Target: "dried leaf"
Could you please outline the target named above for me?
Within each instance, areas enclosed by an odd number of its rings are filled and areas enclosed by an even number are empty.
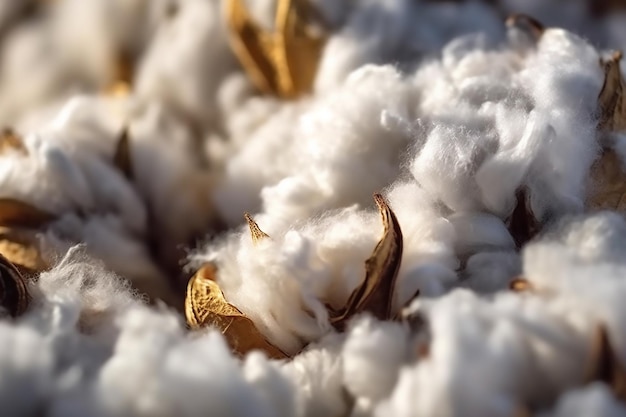
[[[545,26],[535,19],[530,16],[523,14],[514,14],[509,16],[506,20],[506,27],[513,27],[517,28],[530,35],[535,41],[539,40],[545,31]]]
[[[244,216],[248,224],[250,231],[253,243],[256,244],[263,239],[269,238],[269,235],[262,231],[256,222],[252,218],[249,213],[245,213]]]
[[[535,217],[530,206],[530,202],[528,197],[528,193],[526,189],[521,189],[516,194],[517,203],[513,212],[507,222],[509,230],[516,243],[516,247],[520,248],[537,234],[540,229],[540,223]]]
[[[599,130],[607,132],[622,131],[626,131],[626,97],[624,94],[625,83],[622,77],[620,65],[620,61],[622,57],[622,53],[619,50],[612,55],[611,59],[601,62],[605,73],[605,79],[600,93],[598,99],[600,113]]]
[[[113,159],[114,164],[123,174],[127,179],[132,180],[133,176],[132,157],[131,152],[129,136],[129,130],[126,126],[122,131],[116,147]]]
[[[374,199],[380,212],[384,228],[384,233],[369,259],[365,263],[366,272],[364,280],[351,294],[346,305],[341,311],[330,311],[330,323],[339,330],[343,330],[348,319],[359,313],[367,311],[379,319],[386,320],[391,318],[391,309],[396,278],[400,267],[403,248],[403,236],[397,218],[384,199],[380,194],[374,194]]]
[[[24,155],[26,155],[28,152],[25,146],[21,137],[17,134],[10,128],[5,128],[0,134],[0,155],[10,150],[14,150]]]
[[[230,347],[238,354],[242,355],[253,350],[263,350],[269,357],[278,359],[287,358],[286,354],[265,339],[253,322],[234,306],[226,301],[222,292],[215,280],[216,276],[216,268],[214,264],[207,264],[200,269],[188,283],[185,305],[185,311],[188,324],[193,329],[211,326],[220,330],[225,337]]]
[[[2,305],[12,317],[16,317],[25,312],[30,301],[30,297],[24,279],[12,263],[0,254],[0,300]]]
[[[9,198],[0,198],[0,226],[7,227],[22,227],[39,228],[52,221],[56,218],[54,215],[24,202]]]
[[[310,33],[306,20],[312,13],[312,8],[306,8],[303,0],[277,0],[274,32],[268,32],[252,20],[242,0],[227,0],[226,5],[226,17],[231,33],[231,47],[250,78],[259,90],[285,98],[293,98],[311,90],[324,43],[324,38]]]
[[[587,371],[585,381],[589,383],[596,381],[602,381],[611,387],[616,397],[623,401],[626,400],[626,372],[615,352],[610,340],[608,332],[605,326],[602,325],[598,327],[591,351],[591,360],[589,368]]]

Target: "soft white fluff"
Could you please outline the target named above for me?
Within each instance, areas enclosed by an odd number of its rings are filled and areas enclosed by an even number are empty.
[[[625,257],[626,223],[618,213],[584,214],[590,165],[599,157],[597,99],[604,77],[598,61],[604,51],[593,46],[626,47],[623,12],[593,20],[586,15],[586,2],[504,0],[500,10],[524,8],[549,25],[538,43],[514,28],[506,29],[495,7],[482,2],[447,3],[403,0],[313,1],[324,21],[314,26],[328,33],[312,92],[290,102],[257,93],[230,49],[222,0],[58,0],[41,7],[49,11],[27,23],[17,20],[17,2],[0,3],[1,56],[0,75],[0,123],[14,125],[23,136],[27,154],[9,150],[0,154],[0,196],[20,199],[58,216],[42,231],[41,243],[54,267],[28,283],[33,299],[25,316],[0,322],[0,402],[5,415],[100,416],[510,416],[529,407],[538,415],[621,415],[625,408],[603,383],[584,385],[594,334],[605,325],[619,361],[626,363]],[[209,260],[217,263],[217,280],[227,300],[247,315],[266,338],[293,358],[271,361],[258,351],[237,359],[214,328],[189,333],[180,314],[158,302],[150,307],[136,290],[180,305],[181,294],[170,288],[191,246],[190,270]],[[392,301],[393,314],[404,311],[402,322],[382,322],[359,313],[339,335],[330,324],[328,307],[340,308],[365,276],[365,263],[384,231],[371,197],[373,192],[383,192],[402,228],[404,249]],[[526,189],[532,214],[544,230],[520,251],[508,224],[520,189]],[[119,54],[126,54],[136,67],[129,93],[115,96],[101,91],[114,80]],[[133,176],[128,179],[112,160],[122,128],[128,127]],[[274,1],[247,1],[252,16],[266,28],[273,28]],[[247,210],[270,237],[254,243],[242,219]],[[515,294],[506,288],[517,275],[529,280],[530,291]],[[623,137],[615,133],[610,144],[624,157]],[[559,21],[580,34],[550,26]]]

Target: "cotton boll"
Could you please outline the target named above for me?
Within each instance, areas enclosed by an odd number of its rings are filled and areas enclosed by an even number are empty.
[[[389,400],[381,403],[377,411],[393,411],[401,415],[457,415],[462,409],[463,415],[511,415],[521,401],[533,404],[548,404],[554,396],[583,378],[580,362],[589,355],[590,345],[586,340],[592,321],[576,310],[575,302],[549,304],[536,297],[522,298],[515,294],[503,293],[492,301],[482,300],[466,290],[457,290],[438,300],[418,300],[411,308],[417,308],[426,318],[432,338],[427,354],[414,365],[402,371],[395,389]],[[481,375],[479,384],[475,379],[475,375]],[[415,392],[426,393],[416,397]],[[567,318],[562,314],[568,310]]]
[[[176,7],[178,0],[158,0],[152,1],[136,0],[124,1],[92,0],[88,2],[72,0],[61,0],[49,9],[49,15],[47,22],[51,28],[51,38],[55,53],[62,62],[65,73],[74,78],[83,88],[100,89],[115,81],[119,75],[120,65],[132,65],[143,50],[157,28],[167,20],[168,13]]]
[[[470,130],[458,121],[453,124],[437,124],[428,135],[426,142],[411,166],[411,172],[417,181],[434,199],[438,198],[451,209],[471,211],[481,207],[477,186],[472,178],[480,161],[486,157],[488,152],[492,152],[496,144],[496,138],[484,131]]]
[[[577,256],[585,262],[608,262],[621,265],[625,261],[620,249],[626,244],[626,223],[622,217],[616,213],[606,211],[590,216],[564,218],[551,234],[569,248],[576,252]]]
[[[141,302],[131,290],[128,282],[105,270],[103,266],[87,258],[80,247],[73,247],[54,268],[41,274],[35,290],[35,311],[29,312],[23,320],[42,332],[53,336],[48,349],[54,353],[58,361],[66,366],[76,366],[84,373],[93,374],[111,352],[118,330],[112,321],[113,317]]]
[[[282,366],[282,374],[297,387],[296,398],[298,405],[298,415],[308,417],[320,417],[332,415],[344,415],[350,411],[348,399],[344,393],[342,365],[341,360],[341,348],[344,336],[336,334],[329,334],[316,343],[312,344],[304,351]]]
[[[8,155],[2,157],[9,159],[0,176],[6,195],[32,202],[39,207],[45,207],[53,213],[59,214],[65,211],[94,212],[105,212],[118,214],[129,230],[134,233],[142,233],[146,226],[146,210],[132,186],[118,169],[113,164],[113,146],[105,147],[107,142],[112,146],[111,123],[106,117],[106,103],[86,98],[76,98],[60,109],[59,113],[49,124],[40,128],[38,132],[26,135],[23,142],[27,150],[27,155]]]
[[[519,74],[519,81],[527,86],[529,92],[535,100],[535,109],[547,116],[547,122],[554,130],[553,140],[545,143],[530,173],[528,181],[531,192],[531,207],[536,217],[542,219],[556,212],[578,211],[582,209],[584,198],[583,192],[587,174],[597,152],[595,115],[598,94],[602,85],[603,75],[598,62],[598,53],[588,44],[573,34],[552,28],[544,33],[538,45],[537,54],[529,58],[526,64],[528,69]]]
[[[570,391],[562,395],[553,410],[536,414],[541,417],[568,417],[583,416],[614,417],[626,415],[626,409],[623,405],[610,391],[607,386],[600,383],[594,383],[585,388]]]
[[[153,297],[168,301],[173,301],[171,290],[164,275],[151,258],[147,248],[141,240],[128,235],[116,217],[93,217],[83,221],[67,216],[50,226],[44,237],[45,243],[55,249],[56,253],[63,253],[72,243],[84,242],[89,253],[93,256],[104,261],[107,267],[130,280],[139,290]]]
[[[476,180],[481,191],[483,200],[488,208],[501,216],[505,216],[512,212],[516,201],[515,192],[523,181],[531,165],[541,148],[541,143],[550,141],[554,134],[553,130],[540,115],[535,112],[531,112],[528,117],[523,136],[514,145],[512,138],[517,139],[518,133],[508,129],[516,125],[504,120],[500,124],[503,130],[500,137],[501,144],[504,145],[494,156],[485,161],[476,173]],[[519,113],[512,117],[519,118]],[[512,120],[514,124],[519,120]]]
[[[236,63],[229,47],[219,2],[208,2],[201,0],[188,0],[181,3],[177,14],[169,21],[160,26],[139,66],[136,81],[136,89],[138,96],[146,100],[162,101],[186,116],[193,125],[215,128],[220,117],[216,104],[216,95],[221,81],[230,73],[236,70]]]
[[[315,91],[320,92],[332,90],[342,83],[352,71],[366,64],[391,62],[399,60],[399,50],[404,44],[416,16],[413,7],[409,2],[403,0],[394,2],[386,1],[381,2],[365,1],[359,2],[350,14],[342,30],[337,35],[330,37],[320,61],[315,83]]]
[[[349,392],[357,398],[364,397],[376,402],[386,397],[391,393],[401,367],[408,358],[408,335],[405,329],[400,325],[395,323],[379,322],[369,317],[365,317],[353,322],[342,352],[344,383]]]
[[[221,214],[228,219],[245,211],[255,211],[256,190],[262,190],[263,206],[268,214],[279,216],[293,216],[291,220],[312,216],[329,209],[343,207],[356,203],[369,203],[372,193],[389,184],[400,171],[400,155],[410,141],[404,130],[389,130],[380,122],[384,110],[409,117],[409,104],[412,99],[411,88],[393,68],[368,66],[355,71],[341,88],[312,102],[303,102],[285,106],[256,130],[244,147],[228,162],[224,181],[215,192],[215,200]],[[392,94],[395,98],[392,103],[386,99]],[[358,187],[354,186],[354,178],[359,178]]]
[[[314,215],[326,209],[346,206],[350,204],[369,202],[371,194],[389,184],[400,173],[400,153],[407,147],[409,139],[402,130],[387,130],[381,122],[382,112],[386,111],[409,116],[409,104],[412,99],[412,91],[396,71],[390,67],[366,66],[351,74],[342,89],[327,96],[301,117],[301,122],[295,132],[299,168],[291,167],[291,174],[314,179],[307,182],[318,188],[325,198],[315,205],[301,208],[300,216]],[[290,199],[289,195],[282,195],[277,192],[264,191],[274,196],[273,204]],[[386,99],[390,96],[395,97],[392,103]],[[360,103],[356,107],[346,103]]]
[[[512,280],[522,272],[520,256],[514,251],[484,251],[472,255],[467,261],[463,274],[464,279],[461,285],[480,293],[488,293],[495,292],[507,289]]]
[[[60,149],[52,144],[44,143],[39,137],[26,137],[25,144],[29,155],[23,155],[12,153],[0,156],[5,161],[1,164],[0,181],[4,195],[30,202],[39,207],[44,207],[52,213],[59,213],[77,205],[89,208],[94,206],[94,197],[83,174],[74,162]]]
[[[211,332],[193,339],[183,339],[179,320],[169,315],[157,315],[144,309],[132,311],[120,320],[121,331],[113,357],[103,366],[96,390],[104,401],[102,405],[111,414],[165,416],[174,413],[187,416],[206,415],[222,415],[245,416],[253,415],[270,416],[271,412],[259,399],[252,388],[245,383],[235,360],[229,353],[221,335]]]
[[[55,97],[63,92],[67,86],[66,79],[61,61],[50,48],[50,29],[43,25],[21,25],[3,38],[2,57],[0,68],[0,114],[0,124],[5,125],[11,125],[21,116],[46,102],[52,101]]]
[[[608,256],[593,254],[594,247],[601,246],[592,240],[583,244],[569,240],[575,229],[570,225],[570,232],[566,233],[568,245],[556,242],[537,243],[526,248],[523,255],[524,275],[538,288],[553,294],[560,299],[576,304],[579,311],[584,312],[601,324],[605,325],[611,337],[611,341],[623,361],[623,353],[626,345],[626,335],[623,331],[623,324],[626,319],[626,313],[620,301],[626,291],[621,279],[625,272],[623,263],[613,261],[610,250]],[[601,214],[579,223],[578,233],[587,233],[604,220],[606,226],[612,220],[623,226],[623,221],[617,217],[606,216],[603,220]],[[582,249],[587,243],[591,249],[589,255]],[[609,234],[607,240],[617,239]],[[578,253],[584,253],[583,257]]]
[[[427,4],[403,1],[361,1],[355,6],[341,31],[329,39],[320,63],[315,91],[327,91],[343,81],[350,72],[365,64],[398,63],[403,66],[409,67],[424,56],[439,49],[448,41],[459,35],[480,30],[488,33],[490,38],[499,38],[502,32],[501,25],[497,17],[486,8],[478,3],[472,2],[460,5]]]
[[[152,216],[149,226],[151,235],[157,238],[159,256],[164,265],[177,265],[181,255],[179,246],[188,244],[199,235],[216,228],[219,222],[211,197],[211,191],[215,186],[216,180],[214,172],[202,167],[202,159],[198,157],[194,139],[182,121],[169,114],[167,108],[155,103],[137,111],[134,115],[132,127],[129,131],[134,175],[133,182]]]
[[[311,176],[300,175],[288,177],[282,180],[272,187],[267,187],[261,190],[261,195],[265,203],[263,208],[265,212],[270,213],[277,219],[296,219],[306,217],[312,207],[316,208],[322,203],[326,202],[330,197],[325,193]]]
[[[209,246],[204,252],[204,256],[217,259],[219,266],[219,283],[227,299],[252,319],[267,337],[285,351],[294,352],[300,349],[306,341],[316,340],[330,330],[325,302],[337,308],[344,304],[353,290],[363,279],[365,272],[364,264],[375,246],[382,227],[373,212],[363,213],[354,207],[330,214],[319,220],[306,223],[294,230],[282,231],[260,217],[256,219],[262,227],[271,237],[253,245],[248,231],[216,247]]]
[[[300,170],[304,159],[298,152],[301,139],[295,130],[302,113],[309,103],[298,103],[291,105],[277,105],[260,100],[246,103],[248,121],[239,120],[238,123],[248,123],[250,117],[254,118],[252,126],[245,126],[246,130],[241,132],[242,138],[232,138],[239,145],[237,150],[226,163],[224,178],[213,193],[220,215],[230,224],[239,224],[243,212],[260,212],[260,192],[264,186],[276,183],[296,169]],[[274,109],[273,115],[267,112]],[[257,108],[260,113],[256,114]]]
[[[44,409],[65,395],[64,391],[76,390],[83,378],[92,376],[104,360],[108,356],[117,332],[110,320],[111,317],[135,303],[123,281],[107,272],[100,266],[86,259],[79,248],[73,248],[53,270],[41,274],[32,292],[34,299],[28,312],[14,325],[5,324],[0,328],[11,331],[2,335],[6,345],[4,358],[14,355],[8,364],[0,365],[3,369],[2,375],[9,377],[10,384],[0,387],[0,396],[9,395],[10,399],[3,400],[3,411],[13,416],[31,413],[28,409]],[[28,393],[28,402],[20,404],[19,397]],[[78,329],[86,333],[89,337],[80,334]],[[30,380],[24,385],[20,384],[26,379]]]
[[[72,0],[64,0],[51,10],[53,14],[50,21],[52,29],[51,34],[55,50],[62,61],[67,71],[92,88],[102,87],[113,80],[116,49],[112,36],[114,29],[108,25],[104,17],[108,15],[107,2],[97,1],[88,2]],[[76,31],[80,31],[81,36],[76,36]]]
[[[257,392],[273,411],[273,415],[286,416],[297,416],[297,402],[295,392],[296,388],[285,378],[281,372],[280,365],[269,361],[260,352],[251,352],[246,358],[242,371],[246,380]]]
[[[114,0],[105,2],[108,10],[100,15],[100,19],[105,19],[109,27],[115,29],[110,37],[120,48],[137,56],[146,48],[148,43],[154,35],[156,30],[175,14],[184,2],[183,0],[159,0],[155,1],[135,0]]]
[[[0,399],[3,405],[3,412],[7,415],[32,415],[43,406],[48,398],[54,394],[54,360],[43,336],[39,334],[33,329],[23,326],[17,326],[6,323],[0,323],[0,334],[4,345],[0,358]]]
[[[449,286],[457,280],[456,270],[458,266],[458,261],[453,246],[456,238],[452,224],[441,215],[426,192],[413,182],[402,182],[394,184],[387,194],[388,201],[398,220],[403,234],[403,255],[394,293],[393,311],[397,311],[419,291],[422,296],[435,296],[443,294]]]
[[[515,243],[504,223],[498,217],[485,213],[456,213],[449,217],[450,222],[456,233],[455,248],[456,252],[461,256],[470,254],[480,250],[489,249],[507,249],[511,250],[515,248]]]
[[[169,113],[167,107],[160,103],[147,104],[133,98],[120,102],[115,102],[99,97],[86,96],[74,98],[68,102],[50,124],[56,141],[62,142],[64,147],[88,161],[82,169],[88,177],[110,177],[111,181],[105,182],[88,179],[94,190],[98,210],[127,213],[124,218],[132,217],[126,227],[134,233],[143,234],[149,229],[150,235],[158,240],[158,255],[166,266],[176,265],[181,245],[188,244],[191,239],[215,225],[216,217],[209,196],[215,181],[213,173],[201,167],[202,160],[197,154],[197,147],[192,133],[184,121]],[[112,166],[113,156],[123,128],[122,122],[127,125],[132,178],[126,178],[120,170]],[[92,162],[95,155],[106,162],[104,167],[101,161]],[[113,187],[114,179],[122,183]],[[139,209],[139,204],[146,208]]]

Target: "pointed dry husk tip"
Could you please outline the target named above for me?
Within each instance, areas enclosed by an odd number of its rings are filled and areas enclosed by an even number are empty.
[[[512,14],[506,19],[505,23],[507,27],[512,27],[517,28],[531,35],[536,40],[540,39],[545,31],[545,26],[533,17],[523,14]]]
[[[254,220],[248,212],[244,213],[244,217],[247,221],[251,236],[253,243],[256,244],[260,241],[266,238],[271,237],[259,228],[258,224]]]

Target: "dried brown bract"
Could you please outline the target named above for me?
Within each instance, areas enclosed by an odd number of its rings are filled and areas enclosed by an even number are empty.
[[[55,219],[54,215],[27,203],[15,199],[7,198],[0,198],[0,226],[5,227],[24,227],[37,228],[41,227]]]
[[[126,96],[131,92],[134,75],[134,63],[130,53],[128,53],[120,49],[117,52],[112,63],[111,74],[111,82],[105,87],[104,92],[106,95],[113,96]]]
[[[618,12],[623,12],[626,8],[626,2],[623,0],[587,0],[587,7],[591,15],[595,17],[602,17]]]
[[[0,298],[2,307],[13,317],[17,317],[26,311],[30,301],[30,297],[24,279],[20,273],[8,259],[0,254]]]
[[[591,360],[586,374],[585,381],[589,383],[596,381],[600,381],[605,383],[610,386],[616,397],[623,401],[626,401],[626,372],[615,352],[610,340],[608,332],[605,326],[601,325],[597,329],[591,352]]]
[[[202,267],[191,279],[188,284],[185,305],[185,312],[188,325],[193,329],[208,327],[213,327],[221,331],[232,350],[240,356],[254,350],[260,350],[266,353],[271,358],[280,359],[288,357],[285,353],[269,342],[257,328],[254,323],[233,305],[227,302],[219,286],[215,281],[217,270],[214,264],[209,263]]]
[[[9,128],[5,128],[0,134],[0,154],[5,153],[10,150],[16,151],[22,154],[22,155],[26,155],[28,152],[23,142],[22,137],[17,134],[13,129]]]
[[[518,277],[514,279],[509,283],[509,289],[514,292],[521,293],[528,292],[533,290],[533,287],[531,283],[526,279],[522,277]]]
[[[391,319],[391,309],[396,278],[400,267],[403,248],[403,236],[397,218],[383,197],[379,194],[375,194],[374,199],[380,212],[384,228],[383,236],[378,243],[369,259],[365,263],[366,273],[363,282],[353,291],[348,300],[345,307],[338,311],[330,310],[330,323],[339,330],[343,330],[348,320],[356,314],[365,311],[369,312],[377,318],[383,320]]]
[[[513,27],[517,28],[530,35],[534,39],[538,41],[546,30],[543,24],[538,21],[530,16],[523,14],[513,14],[507,18],[505,23],[507,27]]]
[[[264,93],[273,94],[283,98],[293,98],[310,91],[312,87],[325,40],[322,36],[313,33],[308,22],[313,14],[311,6],[306,7],[305,0],[277,0],[274,32],[268,32],[252,20],[242,0],[227,0],[226,5],[226,17],[231,33],[231,47],[255,86]]]
[[[626,210],[626,177],[619,156],[611,149],[604,149],[600,158],[594,162],[590,171],[591,183],[591,189],[587,197],[587,206],[592,209],[610,209],[620,211]],[[621,52],[615,52],[610,59],[601,62],[605,73],[605,80],[598,98],[599,116],[598,128],[600,132],[613,132],[626,131],[626,97],[624,93],[624,81],[622,77],[620,68]]]
[[[393,318],[394,321],[398,321],[403,319],[403,315],[406,310],[413,302],[415,300],[418,298],[421,292],[418,288],[415,293],[404,303],[401,309],[397,311]]]
[[[621,162],[615,151],[608,149],[603,151],[602,157],[593,164],[590,172],[593,183],[593,187],[590,192],[587,198],[587,206],[593,209],[608,209],[622,211],[626,211],[626,173],[623,171]]]
[[[621,51],[615,51],[610,59],[601,61],[601,64],[604,70],[605,78],[598,100],[600,114],[599,129],[606,132],[619,131],[626,131],[626,96],[624,95],[625,83],[621,74],[620,61],[622,57]]]
[[[128,180],[133,180],[133,173],[131,149],[130,145],[129,130],[126,126],[122,131],[118,140],[114,155],[113,160],[114,165],[119,169]]]
[[[248,224],[250,231],[253,243],[256,244],[263,239],[269,238],[269,235],[262,231],[258,225],[254,220],[249,213],[245,213],[244,216]]]
[[[540,230],[541,224],[535,217],[530,206],[528,191],[525,189],[521,189],[516,194],[517,203],[513,212],[507,221],[508,228],[518,248],[520,248],[535,236]]]
[[[37,233],[49,223],[55,220],[56,216],[27,203],[9,198],[0,198],[0,251],[21,273],[29,275],[45,270],[48,266],[41,256]]]

